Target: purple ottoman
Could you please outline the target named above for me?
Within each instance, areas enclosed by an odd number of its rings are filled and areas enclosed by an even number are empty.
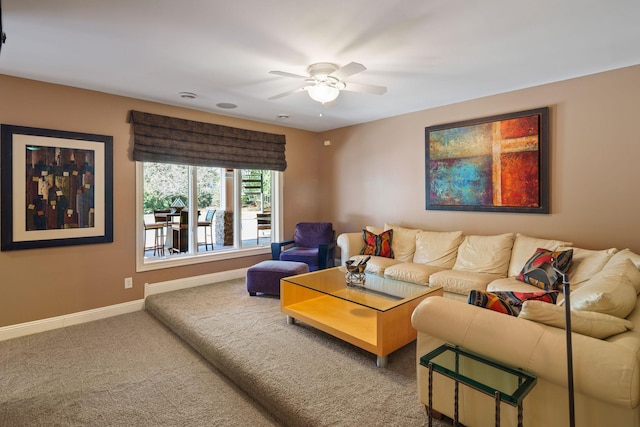
[[[280,296],[280,279],[287,277],[305,273],[309,271],[307,264],[299,262],[267,260],[259,263],[251,267],[247,270],[246,279],[247,290],[252,297],[259,293],[274,295]]]

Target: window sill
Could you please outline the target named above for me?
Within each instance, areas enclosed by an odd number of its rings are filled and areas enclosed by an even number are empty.
[[[184,254],[167,256],[159,258],[147,259],[140,257],[137,264],[136,272],[150,271],[183,266],[193,265],[202,263],[219,261],[223,260],[240,258],[271,253],[270,246],[261,246],[252,248],[238,249],[229,249],[207,252],[203,252],[196,254]]]

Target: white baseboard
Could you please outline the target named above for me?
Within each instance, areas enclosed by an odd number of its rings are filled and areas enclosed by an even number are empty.
[[[136,300],[130,302],[74,313],[20,324],[7,326],[0,328],[0,341],[28,335],[83,323],[142,310],[144,306],[144,300]]]
[[[133,301],[84,311],[10,326],[0,327],[0,341],[74,325],[138,311],[144,309],[144,299]],[[239,278],[245,277],[247,269],[241,269],[222,272],[150,284],[145,282],[144,298],[150,295],[198,286]]]
[[[246,277],[247,267],[242,269],[232,270],[191,277],[156,283],[145,283],[144,297],[156,294],[194,287],[229,280]]]

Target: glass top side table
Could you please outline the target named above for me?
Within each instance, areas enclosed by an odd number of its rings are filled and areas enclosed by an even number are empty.
[[[458,385],[461,383],[483,393],[495,397],[495,426],[500,427],[500,401],[518,408],[518,426],[522,427],[522,402],[535,385],[537,380],[536,376],[520,369],[513,368],[467,351],[459,347],[448,344],[444,344],[420,358],[420,364],[429,368],[428,385],[428,407],[429,427],[432,427],[432,414],[433,370],[454,380],[455,384],[454,393],[454,425],[458,425]]]

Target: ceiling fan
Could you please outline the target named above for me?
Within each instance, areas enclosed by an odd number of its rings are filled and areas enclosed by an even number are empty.
[[[365,66],[358,63],[352,62],[342,67],[329,63],[316,63],[309,66],[307,70],[310,75],[304,76],[281,71],[270,71],[270,74],[304,80],[298,86],[286,92],[268,98],[270,101],[284,97],[301,90],[306,90],[311,98],[316,101],[324,104],[332,101],[336,99],[342,90],[380,95],[385,93],[387,89],[386,87],[367,84],[355,83],[345,81],[345,79],[355,74],[366,70]]]

